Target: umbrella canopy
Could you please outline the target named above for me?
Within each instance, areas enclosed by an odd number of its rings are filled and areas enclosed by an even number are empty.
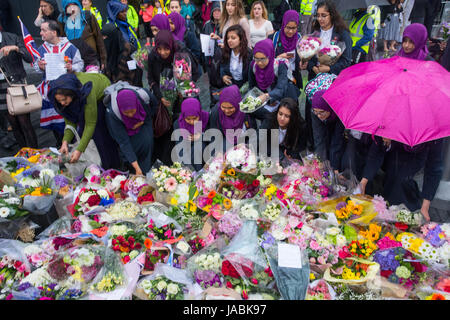
[[[334,0],[334,2],[338,11],[346,11],[344,10],[363,8],[367,7],[371,5],[376,5],[380,6],[389,5],[391,4],[386,0]]]
[[[342,71],[338,77],[323,96],[325,100],[335,112],[347,129],[351,129],[391,139],[412,146],[425,142],[445,137],[450,136],[450,73],[437,63],[433,61],[423,61],[400,57],[393,58],[357,64]]]

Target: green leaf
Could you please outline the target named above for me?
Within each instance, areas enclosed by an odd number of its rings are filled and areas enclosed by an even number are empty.
[[[190,186],[189,187],[189,200],[193,200],[196,192],[197,191],[197,187],[195,186],[195,182],[192,182]]]
[[[349,242],[358,240],[357,239],[357,234],[356,230],[353,227],[346,225],[344,227],[344,235]]]

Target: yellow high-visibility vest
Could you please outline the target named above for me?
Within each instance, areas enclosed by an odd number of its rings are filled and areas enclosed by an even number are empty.
[[[303,15],[311,15],[312,13],[312,8],[314,1],[315,0],[302,0],[301,3],[300,13]]]
[[[363,32],[363,28],[367,21],[371,16],[371,15],[367,13],[363,16],[358,20],[357,21],[355,17],[352,21],[349,28],[352,41],[352,47],[354,47],[359,40],[363,38],[364,34]],[[364,50],[367,54],[369,50],[369,46],[370,42],[369,42],[360,48]]]
[[[102,20],[103,22],[101,14],[97,8],[93,7],[91,7],[90,11],[91,13],[96,19],[98,23],[100,30],[102,29]]]
[[[378,5],[372,5],[367,8],[367,12],[372,16],[374,23],[374,38],[378,37],[377,36],[378,30],[380,30],[381,22],[381,11]]]

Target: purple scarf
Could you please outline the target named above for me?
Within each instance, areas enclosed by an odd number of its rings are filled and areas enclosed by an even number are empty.
[[[160,30],[166,30],[170,31],[170,25],[168,17],[163,14],[158,14],[154,16],[151,21],[151,26],[155,26],[156,27]]]
[[[139,132],[140,128],[134,129],[134,126],[139,123],[146,119],[147,114],[139,99],[134,91],[125,89],[120,91],[117,95],[116,99],[118,107],[120,113],[128,135],[133,136]],[[135,115],[131,118],[125,115],[124,112],[129,110],[136,110]]]
[[[264,90],[268,89],[271,85],[275,79],[274,64],[275,57],[273,45],[272,41],[270,39],[266,39],[258,42],[256,44],[253,51],[254,55],[259,52],[265,55],[269,60],[269,62],[266,67],[262,69],[252,60],[252,71],[254,65],[255,75],[256,81],[259,89]]]
[[[176,12],[172,12],[168,17],[174,25],[175,27],[173,34],[175,39],[183,42],[184,40],[184,35],[186,31],[185,22],[185,18],[184,20],[183,16]]]
[[[413,23],[405,28],[403,34],[403,38],[407,37],[411,39],[415,46],[415,50],[410,53],[405,53],[402,47],[397,54],[399,56],[414,59],[421,60],[425,60],[429,52],[427,46],[427,41],[428,35],[427,30],[425,26],[419,23]]]
[[[318,109],[330,112],[330,116],[325,120],[332,121],[336,119],[336,115],[332,108],[329,105],[322,97],[326,90],[320,90],[315,93],[312,99],[312,108],[314,109]]]
[[[280,32],[280,39],[285,52],[289,52],[295,49],[298,39],[298,32],[296,32],[294,36],[290,38],[287,37],[284,31],[284,30],[286,26],[289,22],[295,22],[298,27],[299,23],[299,14],[297,11],[293,10],[287,10],[283,16],[282,25]]]
[[[192,134],[194,134],[194,125],[189,124],[184,120],[188,117],[193,116],[198,116],[202,124],[202,132],[204,132],[208,123],[209,119],[209,114],[207,111],[203,111],[200,103],[197,99],[193,98],[188,98],[182,102],[181,107],[181,113],[178,119],[179,125],[180,128],[188,130]]]
[[[219,106],[218,113],[219,111],[219,121],[222,127],[222,131],[225,135],[227,129],[231,129],[235,130],[242,129],[244,123],[245,115],[244,113],[240,111],[239,103],[243,100],[242,99],[239,89],[237,85],[233,85],[223,89],[220,95]],[[224,102],[227,102],[234,106],[236,110],[231,116],[226,116],[220,107]]]

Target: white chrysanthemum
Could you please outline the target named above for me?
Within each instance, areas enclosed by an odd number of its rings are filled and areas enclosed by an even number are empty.
[[[72,254],[74,257],[76,254],[76,258],[72,260],[74,261],[76,265],[81,266],[92,266],[95,260],[95,256],[93,252],[92,252],[86,248],[82,248],[75,250]]]
[[[86,203],[91,196],[95,194],[92,192],[84,192],[80,195],[79,199],[82,203]]]
[[[441,247],[439,249],[439,255],[442,260],[449,260],[450,258],[450,245],[447,243],[446,243]]]
[[[340,233],[340,229],[336,227],[331,227],[326,229],[326,234],[327,234],[332,236],[337,235]]]
[[[24,177],[20,182],[21,185],[25,187],[27,187],[27,186],[36,188],[39,187],[40,183],[40,180],[38,179],[33,179],[30,177]]]
[[[0,217],[3,218],[7,218],[10,214],[10,209],[6,207],[2,207],[1,209],[0,207]]]
[[[20,199],[15,197],[10,197],[12,198],[5,199],[5,201],[7,204],[14,205],[19,205],[20,203]]]
[[[44,169],[42,170],[41,170],[39,175],[40,179],[51,179],[55,177],[55,174],[53,170],[49,169]]]

